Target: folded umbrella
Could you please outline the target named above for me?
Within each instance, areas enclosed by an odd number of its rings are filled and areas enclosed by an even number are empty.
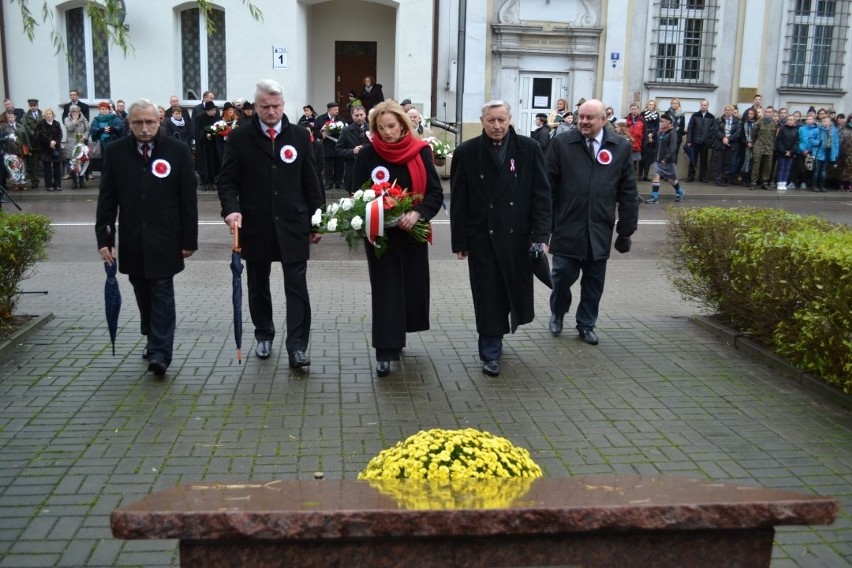
[[[115,341],[117,333],[118,323],[122,300],[116,276],[117,266],[117,261],[114,260],[112,264],[104,262],[105,271],[107,276],[104,289],[106,318],[112,346],[112,355],[115,356]],[[109,234],[112,235],[114,230],[108,229]]]
[[[688,145],[684,145],[684,152],[689,160],[690,164],[695,165],[696,163],[696,156],[693,147]]]
[[[233,231],[234,237],[230,266],[232,273],[232,295],[233,309],[234,335],[236,346],[238,363],[241,364],[242,354],[241,350],[242,332],[242,289],[241,278],[243,267],[241,260],[241,248],[239,245],[239,228],[236,224]]]

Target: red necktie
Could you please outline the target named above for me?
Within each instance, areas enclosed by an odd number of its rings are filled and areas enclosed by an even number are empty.
[[[148,144],[142,144],[141,147],[143,159],[144,159],[147,164],[148,160],[149,162],[150,156],[149,152],[150,148]]]
[[[273,128],[268,128],[267,131],[269,137],[273,144],[273,146],[275,141],[276,135],[276,130]]]

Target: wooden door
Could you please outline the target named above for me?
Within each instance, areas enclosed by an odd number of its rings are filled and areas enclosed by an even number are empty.
[[[370,75],[375,81],[376,71],[377,42],[349,41],[335,41],[335,66],[334,87],[335,99],[340,105],[341,114],[347,121],[351,121],[347,106],[349,101],[347,93],[350,89],[355,91],[359,96],[363,89],[363,77]]]

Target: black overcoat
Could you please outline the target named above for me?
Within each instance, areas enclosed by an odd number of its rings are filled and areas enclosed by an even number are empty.
[[[286,263],[302,262],[309,260],[309,237],[312,215],[323,203],[322,190],[318,180],[309,134],[304,128],[292,125],[284,114],[280,131],[273,145],[263,129],[258,117],[231,132],[218,182],[218,191],[224,217],[238,211],[243,217],[240,237],[243,259],[255,262],[280,261]],[[285,156],[287,151],[295,151],[295,155]]]
[[[184,269],[182,250],[198,250],[198,218],[195,174],[188,145],[167,137],[158,136],[155,140],[149,165],[144,162],[133,136],[125,136],[105,146],[95,228],[99,250],[108,245],[107,227],[114,227],[118,216],[118,271],[151,279],[172,277]]]
[[[551,254],[584,260],[606,260],[610,254],[613,230],[616,224],[616,206],[618,213],[617,234],[630,237],[637,229],[639,200],[634,168],[631,162],[631,143],[605,128],[598,158],[592,157],[579,130],[552,138],[547,158],[548,175],[553,195],[553,225],[550,249]],[[605,150],[612,157],[609,163],[601,156]]]
[[[542,153],[539,144],[530,138],[516,135],[512,128],[503,142],[508,144],[505,160],[499,167],[492,154],[490,139],[484,134],[459,145],[453,153],[451,172],[451,196],[450,207],[452,252],[467,251],[478,333],[485,335],[501,335],[534,319],[533,294],[533,278],[529,254],[531,243],[548,242],[551,223],[550,192]],[[506,314],[493,309],[502,304],[504,296],[508,296],[510,319],[507,327]]]

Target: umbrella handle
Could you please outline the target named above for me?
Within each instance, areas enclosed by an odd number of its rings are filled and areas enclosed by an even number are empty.
[[[239,253],[241,252],[241,248],[239,244],[239,226],[236,224],[234,224],[233,231],[233,252]]]

